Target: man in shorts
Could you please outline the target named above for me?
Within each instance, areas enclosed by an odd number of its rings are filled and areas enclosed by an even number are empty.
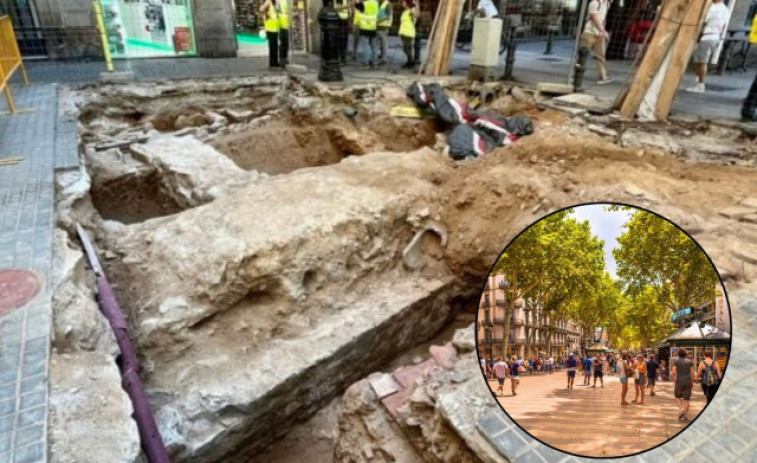
[[[576,375],[576,370],[578,365],[577,361],[571,353],[566,362],[567,376],[567,389],[572,391],[574,384],[575,377]]]
[[[647,382],[651,397],[655,397],[655,390],[654,390],[657,374],[658,376],[659,364],[655,361],[655,357],[652,353],[649,358],[647,365],[647,376],[648,382]]]
[[[516,391],[519,385],[519,374],[522,368],[521,363],[517,360],[515,356],[512,356],[509,370],[511,382],[511,390],[513,396],[517,395]]]
[[[688,92],[699,93],[705,93],[705,81],[708,64],[717,50],[730,19],[730,12],[728,8],[722,0],[713,0],[704,21],[703,29],[693,54],[693,59],[697,81],[693,86],[686,89]]]
[[[589,386],[591,382],[592,361],[588,355],[582,361],[584,376],[584,385]]]
[[[671,373],[674,384],[674,396],[679,409],[679,421],[684,422],[688,421],[689,406],[693,387],[693,379],[695,376],[694,367],[692,361],[686,357],[688,354],[685,348],[680,348],[679,353],[679,358],[673,362]]]
[[[494,373],[497,379],[499,385],[496,393],[504,395],[504,383],[508,366],[504,361],[502,357],[499,357],[497,362],[493,366]]]
[[[596,387],[596,383],[598,378],[600,381],[601,387],[604,387],[603,382],[603,363],[600,357],[600,354],[596,354],[595,358],[593,359],[592,366],[593,364],[594,382],[592,387]]]

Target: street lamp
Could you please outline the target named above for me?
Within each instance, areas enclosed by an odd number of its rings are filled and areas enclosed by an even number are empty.
[[[337,12],[333,6],[333,0],[323,0],[323,6],[319,13],[317,18],[321,33],[321,59],[320,68],[318,74],[318,80],[324,82],[334,82],[343,81],[343,76],[341,70],[339,59],[339,17]]]

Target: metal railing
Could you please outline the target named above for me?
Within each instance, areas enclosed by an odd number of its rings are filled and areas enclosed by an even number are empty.
[[[493,338],[484,338],[481,342],[481,343],[486,344],[500,344],[503,342],[503,338],[497,338],[491,337]]]

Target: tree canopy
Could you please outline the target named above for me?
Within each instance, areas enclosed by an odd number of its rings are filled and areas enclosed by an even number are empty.
[[[617,280],[607,271],[602,240],[593,234],[589,222],[576,220],[570,209],[553,214],[532,225],[512,242],[494,265],[492,275],[503,275],[507,282],[505,312],[505,333],[509,333],[509,320],[517,300],[524,300],[529,308],[541,308],[543,315],[555,321],[569,318],[577,322],[587,334],[599,327],[605,330],[615,346],[623,348],[647,347],[669,335],[674,328],[670,314],[681,307],[695,306],[714,296],[714,288],[718,280],[716,272],[707,257],[689,237],[670,222],[646,211],[620,206],[608,206],[606,210],[626,209],[631,213],[612,255],[617,264]],[[505,336],[503,349],[507,351],[508,335]]]

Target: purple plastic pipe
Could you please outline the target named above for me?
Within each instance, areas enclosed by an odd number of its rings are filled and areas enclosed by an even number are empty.
[[[117,361],[122,377],[122,386],[129,396],[134,410],[133,417],[137,424],[140,436],[141,446],[150,463],[170,463],[170,459],[153,416],[144,386],[139,376],[139,366],[135,350],[128,336],[126,320],[117,302],[112,289],[106,277],[100,275],[97,280],[98,296],[98,303],[103,314],[107,318],[114,333],[121,353]]]

